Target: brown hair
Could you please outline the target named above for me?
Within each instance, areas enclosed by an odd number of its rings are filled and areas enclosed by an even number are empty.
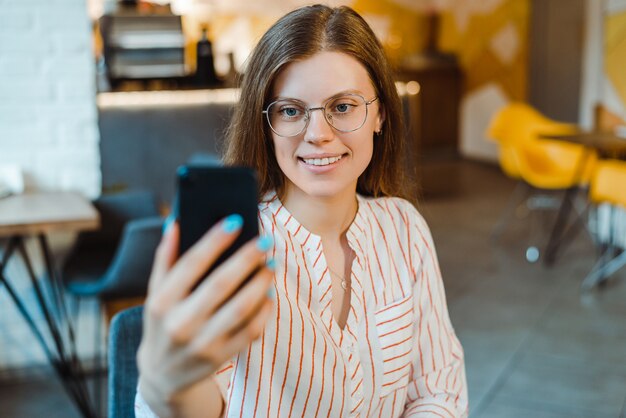
[[[356,192],[368,196],[392,196],[407,197],[404,188],[405,173],[403,145],[405,141],[401,105],[392,76],[392,71],[381,45],[365,20],[352,9],[345,6],[334,8],[322,5],[313,5],[297,9],[280,18],[261,38],[248,60],[241,84],[241,94],[226,135],[225,164],[251,167],[258,171],[260,196],[273,189],[281,196],[284,191],[285,178],[276,161],[271,132],[262,113],[270,98],[274,80],[283,68],[293,61],[306,59],[321,51],[334,51],[348,54],[357,60],[366,68],[385,116],[382,128],[382,135],[375,137],[372,161],[358,180]]]

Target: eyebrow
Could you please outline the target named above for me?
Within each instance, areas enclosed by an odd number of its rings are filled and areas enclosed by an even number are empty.
[[[343,96],[352,94],[356,94],[364,97],[364,92],[357,89],[348,89],[339,92],[322,100],[322,103],[335,98]],[[270,99],[270,101],[288,100],[300,102],[305,103],[304,101],[296,98],[283,96],[277,96]]]

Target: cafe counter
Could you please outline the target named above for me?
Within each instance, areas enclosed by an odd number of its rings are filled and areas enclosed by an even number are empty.
[[[161,203],[170,204],[175,190],[175,170],[195,153],[220,154],[221,140],[239,93],[236,89],[123,92],[100,93],[97,98],[101,139],[100,144],[103,190],[109,192],[125,189],[145,189],[154,191]]]

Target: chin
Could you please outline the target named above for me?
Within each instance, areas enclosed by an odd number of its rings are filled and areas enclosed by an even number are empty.
[[[321,182],[317,184],[309,184],[300,186],[296,185],[297,188],[301,190],[305,195],[315,198],[331,198],[342,194],[349,190],[355,193],[357,189],[351,185],[345,184],[330,184],[330,182]]]
[[[308,192],[305,192],[308,196],[318,198],[330,198],[336,196],[338,193],[334,191],[326,189],[320,189],[312,190]]]

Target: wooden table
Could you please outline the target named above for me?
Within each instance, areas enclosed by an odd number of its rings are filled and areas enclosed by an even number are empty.
[[[75,193],[65,192],[42,192],[10,196],[0,200],[0,248],[0,282],[6,290],[30,328],[71,398],[84,418],[89,418],[97,416],[88,394],[81,365],[78,359],[73,328],[63,297],[63,287],[55,265],[46,235],[54,231],[81,231],[99,228],[99,215],[88,200]],[[20,256],[26,268],[34,290],[39,309],[44,316],[47,329],[37,325],[33,319],[33,307],[24,303],[24,299],[15,290],[5,273],[6,267],[12,256],[17,254]],[[36,277],[31,259],[24,242],[29,237],[37,237],[44,260],[48,281],[43,283]],[[44,283],[49,286],[48,299],[44,295]],[[45,339],[45,334],[49,334],[50,339]]]
[[[580,132],[564,135],[541,135],[542,138],[562,141],[582,145],[591,150],[595,150],[602,158],[622,158],[626,157],[626,139],[609,132],[594,132],[596,131],[584,132]]]
[[[33,235],[61,230],[66,231],[77,231],[98,229],[99,223],[98,213],[88,200],[75,193],[67,192],[41,192],[10,196],[0,200],[0,237],[4,237],[16,235]]]

